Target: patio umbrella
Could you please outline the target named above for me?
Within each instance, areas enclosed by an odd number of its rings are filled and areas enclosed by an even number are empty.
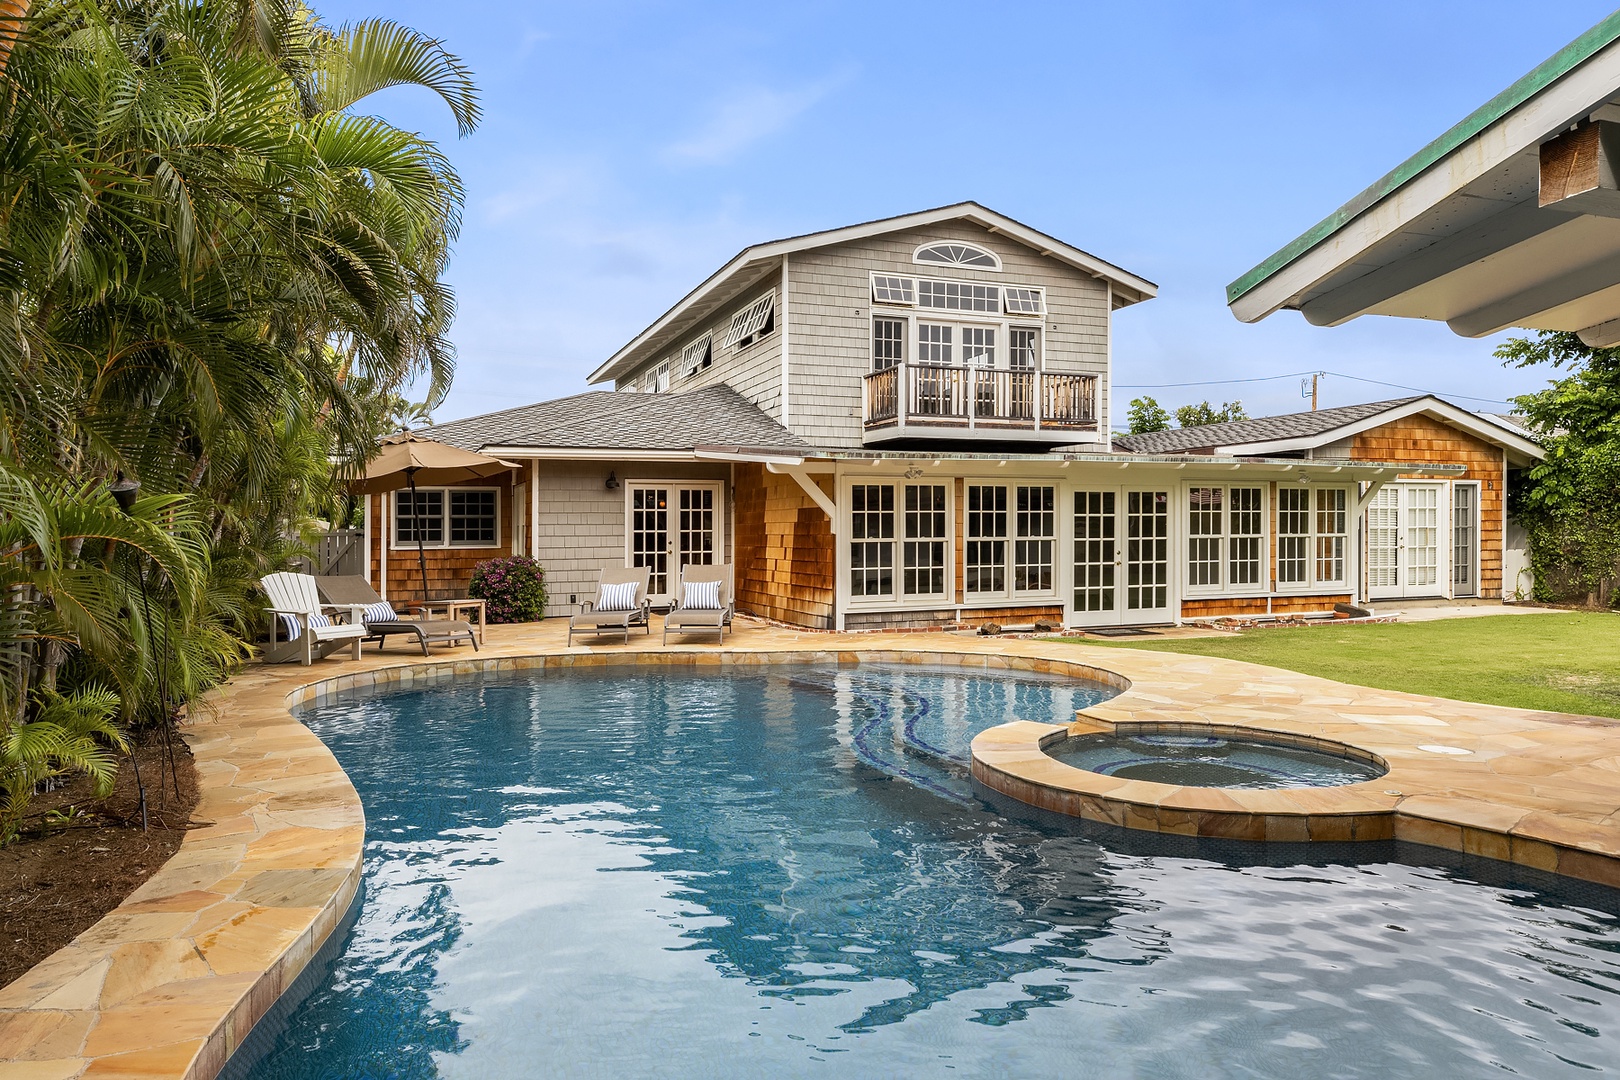
[[[382,439],[381,450],[368,465],[364,476],[349,485],[352,492],[368,495],[398,490],[402,483],[411,493],[413,531],[416,537],[422,582],[422,600],[428,600],[425,557],[416,488],[418,482],[433,485],[449,484],[489,477],[520,468],[517,464],[458,448],[407,432]]]

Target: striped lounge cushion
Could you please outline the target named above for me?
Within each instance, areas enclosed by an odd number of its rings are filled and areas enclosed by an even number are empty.
[[[278,616],[286,632],[287,640],[292,641],[301,636],[300,621],[298,616],[282,614]],[[323,627],[332,625],[330,619],[324,614],[317,612],[303,617],[310,627]]]
[[[631,611],[634,607],[637,585],[634,581],[616,584],[602,583],[599,587],[599,594],[594,606],[596,611]]]
[[[384,602],[368,605],[364,608],[362,616],[364,622],[368,624],[375,622],[393,622],[398,621],[398,617],[391,604]]]
[[[719,581],[701,581],[697,582],[684,582],[682,607],[693,610],[716,610],[720,609]]]

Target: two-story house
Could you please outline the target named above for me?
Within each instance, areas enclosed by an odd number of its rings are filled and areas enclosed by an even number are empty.
[[[531,554],[545,565],[555,611],[594,595],[597,572],[607,564],[648,565],[655,601],[671,598],[683,563],[733,562],[740,610],[804,627],[840,629],[1043,621],[1073,626],[1169,623],[1202,615],[1319,611],[1365,596],[1389,574],[1416,582],[1411,593],[1501,595],[1506,471],[1537,452],[1522,433],[1433,399],[1379,403],[1347,417],[1325,409],[1310,425],[1279,417],[1252,431],[1160,443],[1109,438],[1113,312],[1154,297],[1154,283],[978,204],[967,203],[748,247],[591,372],[597,391],[434,426],[431,437],[524,464],[510,481],[422,495],[442,516],[429,586],[453,591],[476,560],[507,551]],[[406,596],[421,583],[398,552],[411,546],[395,500],[375,496],[367,512],[372,578]],[[1369,511],[1399,526],[1378,533],[1371,566],[1363,518]]]

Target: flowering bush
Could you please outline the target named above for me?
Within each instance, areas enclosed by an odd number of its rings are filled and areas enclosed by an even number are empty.
[[[534,560],[526,556],[514,556],[483,561],[475,566],[469,587],[469,596],[486,601],[486,616],[490,623],[508,623],[538,621],[544,617],[547,600],[543,568]]]

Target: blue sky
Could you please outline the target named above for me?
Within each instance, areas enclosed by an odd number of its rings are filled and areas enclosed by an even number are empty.
[[[1160,297],[1115,315],[1116,424],[1130,395],[1152,393],[1164,404],[1240,398],[1253,416],[1302,409],[1299,380],[1128,390],[1125,385],[1256,378],[1319,369],[1442,392],[1473,408],[1543,385],[1546,373],[1503,370],[1490,354],[1496,339],[1463,340],[1436,323],[1365,318],[1335,329],[1311,328],[1294,312],[1243,326],[1224,307],[1224,286],[1607,14],[1606,3],[1569,0],[1542,8],[1487,0],[1465,3],[843,4],[360,2],[317,3],[329,23],[385,14],[438,37],[471,65],[482,92],[486,121],[472,137],[458,141],[446,111],[424,91],[395,90],[370,100],[368,108],[444,142],[467,186],[467,211],[450,278],[459,298],[457,379],[437,418],[443,420],[583,391],[586,373],[745,245],[972,198],[1159,283]],[[1399,396],[1402,390],[1332,376],[1323,383],[1324,406]]]

